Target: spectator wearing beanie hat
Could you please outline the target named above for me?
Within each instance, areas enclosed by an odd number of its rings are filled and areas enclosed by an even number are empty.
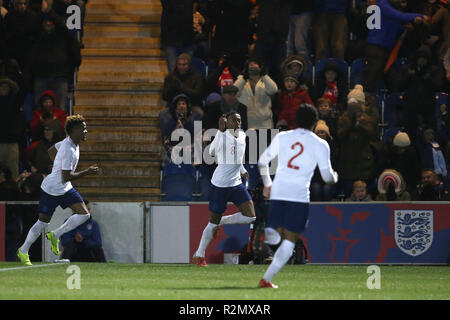
[[[307,103],[313,105],[313,103],[307,91],[303,89],[303,87],[299,86],[299,79],[294,75],[290,73],[283,76],[284,84],[283,88],[279,91],[277,100],[278,114],[278,118],[276,127],[284,126],[288,126],[289,129],[295,129],[296,125],[296,112],[300,104]]]
[[[311,201],[331,201],[335,192],[335,185],[325,184],[321,177],[320,172],[318,168],[316,168],[313,177],[311,181],[310,189],[310,193]],[[328,127],[326,122],[322,120],[319,120],[316,125],[314,132],[316,135],[328,142],[330,149],[330,155],[332,166],[337,167],[337,146],[331,135]]]
[[[414,147],[411,144],[410,138],[406,132],[398,132],[390,143],[384,145],[380,159],[379,168],[381,169],[377,172],[380,172],[386,168],[391,168],[400,172],[404,179],[406,184],[406,189],[411,193],[419,182],[420,174],[419,176],[420,166],[418,153]]]
[[[356,99],[359,103],[364,104],[365,104],[365,94],[363,90],[363,86],[359,84],[358,84],[354,86],[354,89],[353,89],[349,92],[347,96],[347,100],[349,100],[352,98]]]

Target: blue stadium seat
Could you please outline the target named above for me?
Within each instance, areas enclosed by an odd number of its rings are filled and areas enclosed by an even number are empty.
[[[395,136],[402,128],[400,127],[391,127],[387,129],[386,129],[382,137],[382,143],[385,144],[392,142]]]
[[[364,75],[367,63],[366,59],[362,58],[360,58],[353,61],[350,67],[349,80],[350,89],[355,88],[353,87],[357,84],[364,84]],[[381,94],[384,90],[385,89],[384,82],[385,81],[381,80],[377,88],[375,93],[377,94]]]
[[[162,201],[192,201],[196,178],[195,169],[192,165],[184,164],[177,165],[172,163],[168,163],[162,170],[162,179],[161,183]]]
[[[206,71],[207,73],[206,63],[201,59],[196,57],[192,57],[191,62],[191,64],[192,68],[200,73],[206,78]]]
[[[316,64],[315,66],[314,77],[316,83],[318,77],[321,73],[328,62],[335,62],[341,69],[344,75],[345,79],[348,79],[348,66],[347,62],[341,59],[335,58],[328,58],[320,60]]]
[[[403,97],[404,99],[403,93],[394,93],[387,96],[384,102],[384,121],[388,124],[386,125],[390,128],[398,126],[397,119],[397,114],[398,106],[403,103]]]
[[[450,102],[448,98],[448,93],[438,92],[435,95],[435,102],[436,100],[435,107],[435,108],[436,129],[441,131],[442,127],[442,116],[441,112],[440,107],[443,104],[447,106],[447,112],[449,112],[449,104]]]
[[[211,179],[213,171],[214,166],[208,166],[203,164],[199,166],[198,173],[197,185],[196,189],[198,194],[199,194],[198,198],[195,200],[202,201],[208,201],[209,199],[209,195],[211,188],[212,184],[211,183]]]

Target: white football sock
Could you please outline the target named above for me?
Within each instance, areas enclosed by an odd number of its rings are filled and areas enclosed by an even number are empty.
[[[219,226],[216,224],[212,224],[214,223],[209,222],[207,226],[205,228],[202,234],[202,235],[198,249],[194,255],[194,256],[199,257],[205,257],[205,252],[207,247],[211,241],[213,237],[214,231]]]
[[[45,229],[47,227],[48,223],[43,222],[39,220],[37,220],[37,221],[30,229],[27,235],[26,239],[24,243],[20,248],[20,252],[28,254],[29,249],[31,246],[37,239]]]
[[[282,241],[282,242],[275,254],[271,263],[263,277],[265,281],[269,282],[281,269],[288,261],[291,256],[292,256],[295,245],[294,243],[286,239]]]
[[[240,212],[230,215],[224,216],[223,215],[219,224],[220,226],[226,224],[249,224],[256,220],[256,217],[249,217],[245,216]]]
[[[72,214],[66,222],[57,229],[53,231],[53,233],[56,238],[60,238],[60,236],[74,229],[85,222],[90,218],[90,214]]]

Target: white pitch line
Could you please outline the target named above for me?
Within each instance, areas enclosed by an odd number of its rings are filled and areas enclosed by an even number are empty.
[[[3,271],[19,270],[26,269],[36,268],[43,267],[54,266],[61,265],[61,263],[53,263],[51,264],[44,264],[28,266],[19,267],[9,268],[0,268],[0,272]]]

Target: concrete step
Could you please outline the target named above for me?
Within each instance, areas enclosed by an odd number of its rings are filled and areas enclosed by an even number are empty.
[[[129,162],[117,160],[109,161],[103,161],[99,158],[98,161],[94,162],[90,160],[84,160],[84,157],[80,159],[77,170],[83,170],[96,163],[100,166],[101,169],[100,176],[133,176],[137,177],[144,176],[160,176],[161,167],[160,163],[155,161],[143,162]]]
[[[132,38],[122,37],[112,38],[94,37],[90,37],[86,35],[83,39],[83,42],[86,48],[106,48],[129,49],[160,49],[160,38]]]
[[[127,188],[132,188],[136,187],[141,188],[159,188],[160,184],[160,176],[148,177],[137,177],[129,176],[131,177],[123,176],[118,177],[116,176],[102,176],[92,176],[86,177],[77,181],[77,187],[104,187]]]
[[[130,141],[116,141],[94,140],[93,139],[87,141],[82,144],[81,150],[88,152],[120,152],[153,153],[157,153],[161,152],[162,147],[160,141],[133,141],[131,144]]]
[[[145,58],[149,59],[151,58],[156,59],[165,58],[164,53],[161,49],[157,48],[151,49],[128,49],[106,48],[82,48],[82,54],[83,58],[88,57],[98,57],[121,58],[125,57],[140,58]]]
[[[90,126],[88,123],[88,134],[87,138],[100,141],[104,141],[104,143],[108,143],[114,141],[122,141],[130,143],[141,142],[154,143],[160,141],[160,130],[157,128],[133,127],[110,127]]]
[[[156,166],[160,166],[160,154],[153,152],[106,152],[84,151],[83,145],[81,145],[82,156],[80,159],[80,164],[82,161],[86,162],[90,162],[92,164],[99,162],[103,165],[108,162],[118,162],[116,161],[125,162],[131,164],[137,162],[145,161],[150,164],[154,164]]]
[[[159,105],[148,106],[140,106],[130,105],[126,106],[118,105],[108,105],[104,106],[92,105],[81,105],[77,104],[74,108],[74,113],[79,113],[86,117],[118,117],[136,118],[147,117],[158,117],[160,112],[164,108]]]
[[[86,25],[84,29],[84,35],[91,37],[129,37],[138,38],[159,37],[161,30],[160,26],[156,24],[136,24],[132,25],[128,24],[95,24],[91,23]]]
[[[85,22],[86,24],[93,23],[128,23],[137,24],[135,23],[142,24],[160,24],[161,14],[162,13],[154,12],[147,14],[143,15],[137,14],[132,14],[122,15],[116,14],[112,15],[108,14],[94,14],[89,13],[86,15]]]
[[[166,61],[162,60],[157,60],[131,59],[110,59],[104,58],[102,59],[98,58],[94,59],[89,57],[88,59],[84,59],[79,69],[79,73],[88,72],[100,71],[107,72],[126,72],[130,73],[137,72],[149,72],[147,73],[156,72],[159,77],[163,73],[168,73]]]
[[[147,91],[157,92],[161,91],[163,87],[163,83],[160,77],[156,77],[152,78],[147,82],[140,81],[128,82],[100,82],[103,77],[99,75],[87,74],[83,74],[83,79],[89,78],[89,80],[85,80],[77,82],[77,90],[80,91],[140,91]],[[113,80],[119,81],[119,79],[115,78]]]
[[[161,3],[154,2],[144,3],[108,3],[104,3],[88,2],[86,10],[89,14],[93,14],[124,15],[144,15],[157,14],[161,15],[162,8]]]
[[[103,187],[80,187],[76,189],[82,196],[82,197],[91,201],[102,201],[119,202],[123,202],[130,201],[128,202],[147,201],[159,201],[160,197],[160,188],[125,188]]]
[[[166,104],[162,99],[159,93],[136,93],[130,94],[124,93],[120,93],[90,92],[76,91],[75,96],[75,101],[76,105],[85,105],[108,106],[158,106],[160,107]]]
[[[86,122],[91,126],[112,126],[119,127],[123,126],[130,127],[143,127],[141,126],[147,127],[158,128],[159,121],[159,117],[113,117],[115,118],[109,117],[95,117],[85,116]]]

